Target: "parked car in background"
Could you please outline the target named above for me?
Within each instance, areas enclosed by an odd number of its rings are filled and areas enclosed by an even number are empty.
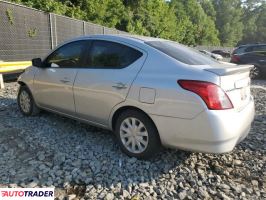
[[[210,53],[218,54],[226,58],[229,57],[230,59],[231,53],[229,51],[221,50],[214,50]]]
[[[232,56],[236,54],[240,54],[256,51],[266,51],[266,44],[248,44],[244,45],[241,45],[235,48],[232,53]]]
[[[208,51],[204,50],[199,50],[200,52],[209,56],[217,60],[222,60],[223,58],[221,55],[212,53]]]
[[[266,76],[266,47],[264,51],[262,48],[262,51],[256,51],[243,53],[237,54],[232,55],[230,63],[231,62],[237,64],[250,64],[254,65],[254,67],[251,71],[251,78],[265,78]]]
[[[254,78],[260,78],[265,77],[265,60],[266,60],[265,56],[266,48],[266,44],[264,43],[262,44],[251,44],[241,45],[235,48],[231,56],[231,60],[230,62],[238,64],[252,64],[255,66],[254,67],[251,72],[251,77]]]
[[[178,43],[157,38],[134,36],[95,35],[77,38],[58,47],[43,60],[37,58],[32,60],[33,66],[27,69],[18,80],[20,87],[17,100],[21,113],[27,116],[36,115],[42,109],[57,113],[97,126],[111,130],[116,134],[120,147],[127,155],[139,158],[148,158],[153,155],[159,150],[161,145],[174,148],[178,148],[195,151],[214,153],[222,153],[231,151],[234,147],[248,135],[254,116],[254,100],[250,93],[250,80],[249,76],[250,66],[238,66],[223,64],[192,49]]]

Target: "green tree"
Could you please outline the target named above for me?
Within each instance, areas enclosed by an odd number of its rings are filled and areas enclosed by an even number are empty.
[[[106,26],[116,28],[136,34],[158,37],[174,40],[185,44],[194,45],[198,44],[205,45],[219,45],[218,33],[214,21],[216,15],[210,0],[174,0],[170,1],[160,0],[12,0],[15,2],[19,3],[48,12],[51,12],[87,21],[91,21]]]
[[[13,2],[26,5],[26,6],[30,7],[47,12],[55,13],[57,14],[64,15],[78,19],[84,19],[85,15],[85,12],[79,9],[81,8],[73,6],[72,5],[70,2],[67,2],[63,3],[59,1],[49,0],[10,0]]]
[[[213,4],[216,11],[216,26],[219,31],[219,38],[223,46],[233,46],[237,44],[242,38],[243,34],[243,21],[242,23],[243,10],[241,0],[213,0]]]
[[[124,5],[128,8],[127,12],[127,31],[139,34],[156,37],[163,37],[169,39],[175,38],[176,18],[171,7],[163,0],[135,0],[137,1],[129,0],[123,1]]]
[[[243,7],[244,11],[243,20],[244,24],[243,37],[239,44],[253,43],[258,42],[265,42],[266,40],[266,34],[265,30],[266,24],[265,12],[266,12],[265,8],[266,4],[265,1],[259,0],[245,0],[247,1],[243,1]]]
[[[266,3],[264,3],[261,7],[259,14],[256,20],[257,31],[256,38],[257,38],[256,41],[259,42],[264,42],[265,44],[266,40]]]
[[[183,2],[177,0],[173,0],[170,4],[173,9],[176,16],[176,31],[175,40],[185,44],[192,45],[193,45],[196,43],[194,33],[194,27],[189,17],[186,12]]]
[[[172,0],[171,3],[175,8],[175,13],[178,21],[177,28],[181,27],[182,33],[184,33],[182,40],[179,41],[190,45],[219,45],[218,32],[215,27],[215,24],[211,16],[208,16],[204,11],[201,5],[197,0]]]
[[[201,5],[203,9],[207,16],[211,17],[211,18],[215,23],[216,19],[216,13],[215,9],[211,0],[198,0],[198,1]]]
[[[83,0],[81,5],[79,5],[81,9],[86,11],[86,16],[85,20],[94,22],[103,25],[110,27],[117,27],[120,23],[121,20],[124,16],[125,8],[122,3],[121,0]]]

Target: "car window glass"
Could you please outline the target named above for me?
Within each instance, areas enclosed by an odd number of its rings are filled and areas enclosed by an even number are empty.
[[[97,40],[98,41],[93,41],[92,46],[90,50],[88,62],[87,66],[91,67],[96,68],[122,68],[128,66],[134,62],[143,55],[140,51],[139,51],[125,45],[113,42]]]
[[[61,47],[55,51],[46,59],[45,64],[52,67],[77,67],[81,65],[81,55],[85,49],[86,47],[86,41],[78,41],[76,42],[72,42]]]
[[[259,46],[255,46],[254,48],[254,51],[266,51],[266,44],[265,46],[263,45]]]
[[[260,50],[252,52],[252,55],[257,55],[255,56],[263,57],[263,59],[266,59],[266,51],[258,51]]]
[[[151,46],[173,58],[183,63],[191,65],[201,65],[218,64],[218,62],[214,59],[208,56],[204,55],[193,49],[177,43],[176,42],[166,41],[149,41],[145,43]]]
[[[256,48],[252,46],[247,48],[246,48],[243,53],[246,52],[250,52],[254,51],[254,48]]]
[[[248,52],[247,49],[247,47],[243,46],[241,47],[239,47],[233,51],[233,54],[241,54],[247,52]]]

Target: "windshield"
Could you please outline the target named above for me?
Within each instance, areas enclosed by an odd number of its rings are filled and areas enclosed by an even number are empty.
[[[216,60],[210,57],[198,52],[198,51],[183,45],[179,44],[175,42],[167,41],[147,41],[145,43],[154,48],[166,54],[183,63],[190,65],[205,65],[220,64]]]

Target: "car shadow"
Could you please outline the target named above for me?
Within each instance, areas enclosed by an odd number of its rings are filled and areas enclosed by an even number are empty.
[[[149,160],[138,160],[127,156],[121,152],[116,142],[115,136],[111,132],[51,113],[43,111],[37,117],[24,117],[19,111],[15,98],[16,88],[11,95],[10,91],[0,91],[0,187],[55,187],[57,197],[62,196],[66,197],[70,194],[76,194],[77,198],[86,196],[95,199],[101,198],[102,191],[114,193],[115,197],[120,198],[124,189],[129,192],[131,198],[136,194],[143,194],[151,187],[160,199],[165,191],[172,188],[177,193],[173,195],[178,199],[178,193],[183,191],[187,185],[199,192],[197,182],[202,181],[204,177],[216,175],[234,180],[250,181],[250,177],[254,177],[259,183],[259,187],[263,187],[260,179],[255,177],[259,174],[263,177],[263,168],[252,170],[248,176],[245,169],[251,168],[255,163],[259,163],[265,149],[265,110],[262,103],[257,103],[258,112],[252,125],[251,131],[247,138],[243,141],[230,153],[218,155],[212,154],[191,153],[178,150],[162,149],[159,154]],[[241,159],[241,164],[234,165],[234,161]],[[264,95],[263,91],[257,94],[256,96]],[[247,157],[240,157],[246,153]],[[227,173],[229,167],[231,172]]]
[[[116,186],[133,190],[135,186],[141,184],[146,187],[146,183],[153,184],[159,179],[163,179],[166,174],[177,169],[181,165],[189,158],[190,153],[188,152],[163,148],[157,155],[148,160],[138,160],[127,156],[120,151],[114,135],[112,132],[57,115],[44,111],[41,112],[39,116],[33,117],[25,117],[20,113],[14,98],[6,98],[0,97],[0,155],[1,153],[0,162],[6,165],[0,169],[0,182],[3,184],[16,184],[22,187],[37,186],[54,186],[57,188],[68,188],[68,193],[74,192],[80,196],[84,191],[85,186],[92,186],[96,188],[111,188]]]

